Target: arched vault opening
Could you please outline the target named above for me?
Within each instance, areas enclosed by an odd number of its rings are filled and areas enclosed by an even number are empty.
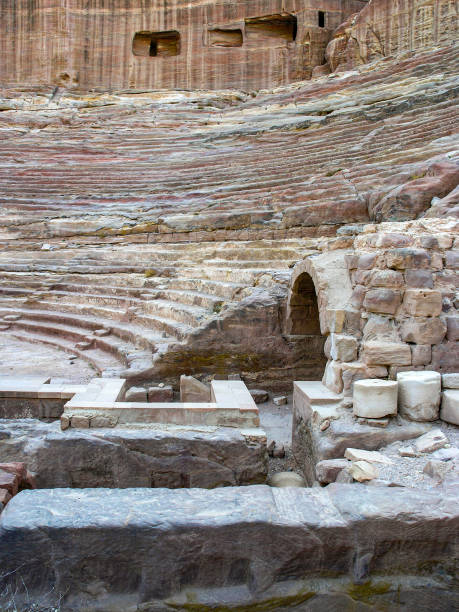
[[[288,335],[299,335],[303,336],[308,335],[321,336],[320,327],[319,312],[317,298],[313,281],[311,277],[306,271],[298,276],[293,285],[290,298],[289,308]]]
[[[285,330],[287,338],[295,348],[296,376],[300,375],[302,380],[321,380],[326,364],[326,358],[324,352],[325,337],[321,333],[318,301],[314,283],[312,278],[308,272],[302,272],[294,279],[289,295]]]

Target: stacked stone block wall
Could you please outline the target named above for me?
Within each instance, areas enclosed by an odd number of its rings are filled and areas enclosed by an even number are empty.
[[[329,388],[339,393],[351,394],[353,382],[361,378],[386,378],[395,379],[398,372],[409,370],[434,370],[442,373],[457,371],[459,366],[459,316],[458,312],[459,244],[457,223],[451,219],[440,220],[423,220],[404,223],[385,223],[378,226],[368,225],[353,240],[352,250],[340,251],[346,263],[352,291],[346,307],[335,306],[330,298],[330,288],[319,289],[319,307],[322,306],[321,319],[322,333],[327,334],[325,351],[328,361],[323,381]]]

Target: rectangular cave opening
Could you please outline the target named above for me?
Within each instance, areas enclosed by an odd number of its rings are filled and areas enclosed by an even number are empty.
[[[209,30],[209,46],[226,47],[241,47],[243,44],[243,35],[241,29],[232,29],[217,28]]]
[[[155,32],[147,31],[137,32],[134,36],[132,46],[133,55],[145,57],[166,57],[175,56],[180,54],[180,32],[174,31]]]
[[[323,11],[318,11],[318,25],[320,28],[324,28],[325,26],[325,12]]]
[[[297,33],[297,17],[293,15],[285,15],[278,14],[274,15],[271,15],[253,18],[249,18],[245,20],[245,28],[247,34],[256,34],[268,38],[280,38],[289,41],[295,41]]]

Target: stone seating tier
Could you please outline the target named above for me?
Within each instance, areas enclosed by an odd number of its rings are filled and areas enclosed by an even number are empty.
[[[8,150],[0,157],[4,216],[23,210],[28,223],[12,224],[10,237],[26,239],[41,236],[47,239],[82,235],[76,216],[85,216],[85,236],[117,236],[121,242],[127,235],[147,233],[159,239],[163,233],[190,233],[201,231],[283,228],[329,224],[334,225],[367,219],[365,195],[385,179],[435,155],[450,150],[441,139],[452,135],[455,112],[454,100],[448,93],[457,50],[447,47],[427,54],[380,66],[378,71],[363,68],[361,73],[333,77],[277,90],[274,94],[259,93],[255,98],[234,93],[236,100],[214,95],[210,101],[191,95],[181,97],[172,105],[150,94],[115,96],[110,107],[81,102],[81,112],[72,114],[74,101],[63,97],[56,108],[34,108],[33,113],[21,105],[7,129]],[[68,120],[72,127],[72,148],[65,137]],[[22,163],[16,170],[8,161],[14,153]],[[62,165],[62,146],[67,160],[75,157],[76,164]],[[33,126],[39,128],[14,139],[15,133]],[[43,214],[47,209],[54,214],[51,222],[43,223]],[[418,78],[427,63],[432,68],[427,78]],[[90,153],[85,146],[89,138],[92,144]],[[50,144],[49,129],[56,137]]]
[[[9,334],[23,340],[48,344],[77,355],[92,365],[99,373],[122,376],[130,380],[139,380],[150,377],[156,359],[167,351],[169,344],[186,342],[195,330],[210,326],[220,311],[228,309],[250,294],[261,279],[272,279],[275,274],[283,283],[290,274],[290,264],[308,252],[308,243],[302,246],[297,240],[289,240],[280,245],[266,240],[256,244],[227,243],[225,250],[210,243],[200,245],[127,247],[122,254],[110,248],[98,249],[99,256],[90,273],[84,275],[77,269],[80,264],[86,270],[93,257],[80,250],[23,252],[23,262],[18,258],[14,264],[3,264],[7,268],[0,282],[0,327]],[[106,268],[115,260],[119,261],[116,273],[106,274]],[[143,260],[140,273],[129,272],[137,259]],[[237,268],[248,263],[237,257],[252,257],[250,267]],[[159,269],[155,268],[156,260],[161,262]],[[28,271],[12,271],[22,267]],[[0,268],[5,259],[0,256]],[[150,264],[154,272],[150,276]]]
[[[256,291],[270,287],[270,295],[258,300],[257,312],[271,320],[257,336],[273,329],[281,317],[264,306],[286,296],[291,266],[319,247],[320,237],[333,236],[340,225],[378,220],[382,214],[376,205],[388,191],[431,175],[433,159],[452,164],[449,154],[457,149],[454,139],[456,107],[453,93],[457,48],[446,47],[414,56],[388,59],[373,66],[251,96],[240,92],[208,93],[122,93],[86,98],[63,93],[55,103],[46,95],[34,97],[34,105],[18,91],[5,91],[2,109],[4,150],[0,152],[1,207],[0,214],[0,307],[2,315],[22,314],[17,323],[0,320],[0,329],[26,340],[49,343],[84,358],[102,373],[125,377],[133,384],[158,377],[171,383],[190,364],[190,373],[205,375],[223,366],[245,374],[257,367],[257,382],[266,370],[267,354],[232,340],[231,334],[247,313],[236,314],[226,326],[228,313]],[[289,373],[298,361],[296,347],[276,329],[278,354],[270,360],[287,364],[269,375],[282,383],[305,375],[305,371]],[[88,343],[86,330],[112,326],[111,334]],[[388,217],[412,218],[424,212],[398,207]],[[428,207],[438,191],[411,200]],[[319,377],[322,365],[317,358],[311,378]],[[350,246],[343,236],[333,248]]]

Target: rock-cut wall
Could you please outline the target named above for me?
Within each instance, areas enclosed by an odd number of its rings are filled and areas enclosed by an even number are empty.
[[[371,0],[365,8],[357,15],[350,16],[335,32],[332,40],[328,45],[326,54],[328,63],[333,71],[339,67],[344,70],[385,57],[424,49],[435,46],[443,46],[453,43],[457,40],[458,20],[458,4],[456,0]]]
[[[225,0],[218,2],[207,0],[159,0],[18,0],[0,3],[0,86],[59,86],[81,90],[160,89],[164,88],[197,89],[241,88],[246,89],[275,86],[310,77],[313,67],[323,63],[326,46],[334,30],[350,15],[361,9],[366,3],[361,0],[258,0]]]

